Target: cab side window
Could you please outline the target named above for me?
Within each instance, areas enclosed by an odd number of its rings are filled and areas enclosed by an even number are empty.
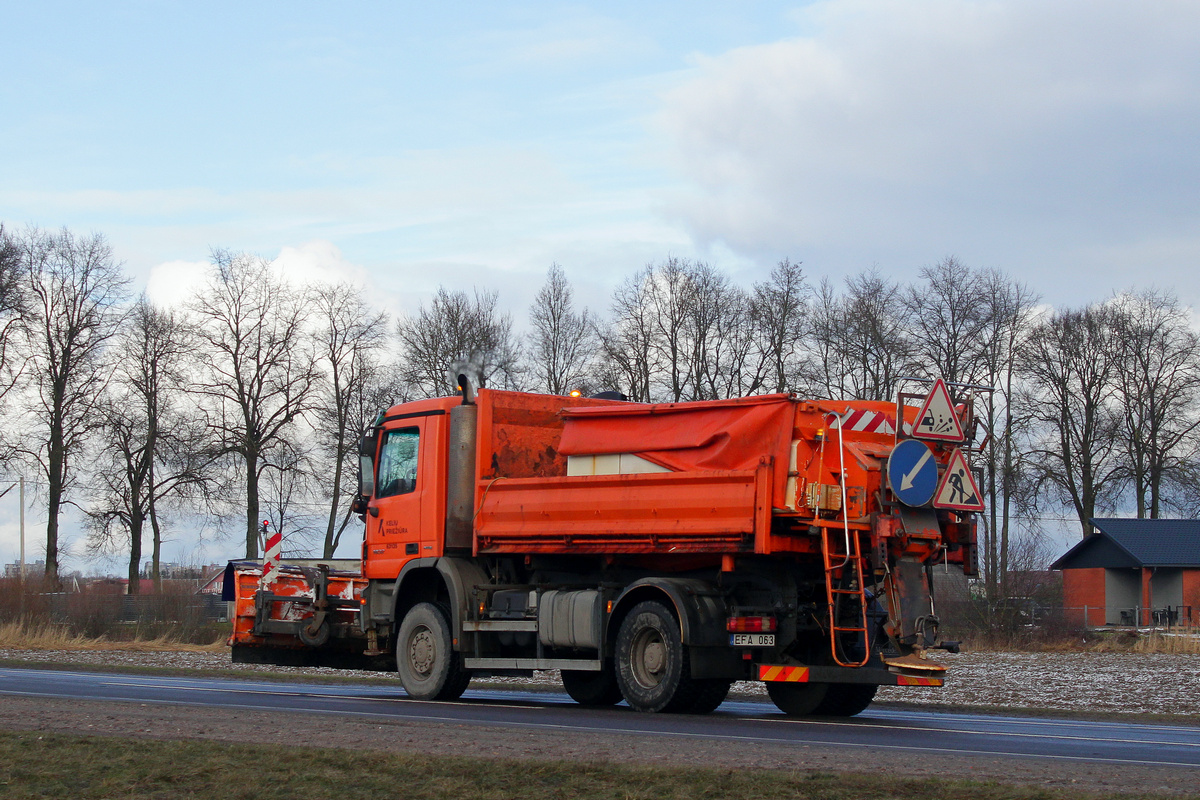
[[[376,497],[388,497],[412,492],[416,489],[419,445],[419,431],[416,427],[386,431],[381,446],[378,471]]]

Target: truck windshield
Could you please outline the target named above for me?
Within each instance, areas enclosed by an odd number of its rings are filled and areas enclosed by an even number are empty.
[[[418,459],[419,432],[416,427],[397,430],[390,430],[385,432],[379,458],[377,497],[386,497],[413,492],[416,488]]]

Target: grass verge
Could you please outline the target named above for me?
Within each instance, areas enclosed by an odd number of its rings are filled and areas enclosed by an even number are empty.
[[[196,644],[180,641],[178,637],[165,632],[152,637],[139,637],[126,640],[111,639],[106,636],[91,637],[71,632],[69,627],[44,621],[23,620],[0,624],[0,648],[36,650],[83,650],[87,651],[118,650],[137,652],[164,651],[187,652],[220,652],[226,650],[225,635],[208,644]]]
[[[72,797],[84,800],[115,797],[168,799],[335,798],[346,800],[399,796],[413,800],[468,797],[480,800],[541,797],[596,800],[705,799],[776,800],[782,797],[816,800],[1020,800],[1082,800],[1100,795],[1063,788],[1038,788],[945,779],[895,778],[813,771],[739,771],[724,769],[647,767],[559,761],[536,762],[204,742],[140,741],[135,749],[114,747],[111,739],[53,734],[0,733],[0,795],[10,798]]]

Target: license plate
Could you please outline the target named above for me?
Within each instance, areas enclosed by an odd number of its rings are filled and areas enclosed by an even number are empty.
[[[736,633],[730,635],[730,645],[736,647],[775,647],[775,635],[762,633]]]

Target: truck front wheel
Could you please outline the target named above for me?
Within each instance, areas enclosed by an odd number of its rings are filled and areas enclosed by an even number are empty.
[[[470,682],[470,673],[462,668],[459,655],[452,647],[452,637],[448,614],[444,607],[427,602],[415,605],[405,616],[398,631],[396,652],[397,668],[402,685],[409,696],[419,700],[454,700],[461,696]]]
[[[616,645],[617,679],[622,694],[630,706],[641,711],[685,711],[695,699],[696,693],[690,674],[687,651],[682,644],[679,624],[671,613],[659,602],[647,601],[635,605],[620,627]]]

